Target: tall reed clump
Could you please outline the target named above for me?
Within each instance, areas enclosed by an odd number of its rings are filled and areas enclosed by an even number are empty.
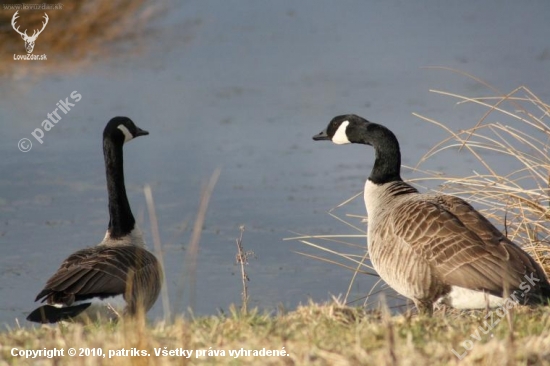
[[[475,170],[471,175],[464,177],[452,177],[432,175],[430,179],[441,180],[440,192],[461,196],[477,207],[487,217],[505,231],[509,239],[519,244],[535,258],[542,265],[546,272],[550,272],[550,144],[550,105],[542,101],[525,86],[521,86],[508,93],[497,96],[469,97],[438,90],[431,91],[458,99],[458,104],[473,103],[488,109],[472,128],[455,132],[442,123],[417,114],[417,117],[441,127],[449,133],[449,137],[439,143],[426,153],[417,166],[421,166],[426,161],[445,150],[457,148],[466,151],[474,157],[477,163]]]

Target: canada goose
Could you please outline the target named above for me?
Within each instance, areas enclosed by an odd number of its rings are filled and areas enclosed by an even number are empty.
[[[162,276],[162,269],[155,256],[145,248],[142,233],[135,223],[126,194],[123,170],[123,144],[137,137],[149,134],[138,127],[128,117],[115,117],[108,122],[103,133],[103,149],[105,161],[110,218],[106,235],[99,245],[79,250],[68,257],[56,272],[47,282],[44,288],[37,296],[35,301],[48,302],[29,314],[26,320],[42,323],[53,323],[67,319],[85,315],[92,319],[99,313],[112,319],[118,317],[117,304],[121,299],[125,302],[124,314],[133,316],[139,311],[147,312],[154,304],[160,292]]]
[[[374,165],[365,185],[364,197],[368,218],[368,250],[371,261],[381,278],[400,294],[412,300],[420,313],[431,314],[436,301],[458,308],[479,308],[502,305],[505,301],[504,297],[509,296],[512,301],[523,304],[547,304],[550,297],[550,284],[541,266],[517,245],[508,239],[483,216],[461,198],[448,195],[421,194],[413,187],[403,181],[400,175],[401,158],[398,140],[388,128],[368,121],[355,114],[335,116],[324,131],[314,136],[313,140],[330,140],[336,144],[358,143],[373,146],[375,153]]]

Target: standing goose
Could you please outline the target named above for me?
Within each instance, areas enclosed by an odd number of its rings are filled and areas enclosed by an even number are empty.
[[[413,187],[403,181],[400,175],[401,159],[399,144],[394,134],[384,126],[370,122],[358,116],[350,114],[334,117],[325,131],[313,136],[313,140],[330,140],[336,144],[358,143],[372,146],[375,150],[375,162],[364,189],[364,199],[369,218],[368,231],[368,250],[372,264],[383,280],[399,293],[413,301],[420,313],[432,314],[434,302],[438,301],[456,308],[468,309],[502,305],[507,295],[515,302],[523,304],[547,304],[550,297],[550,285],[545,273],[538,263],[517,245],[508,239],[483,216],[464,200],[450,195],[421,194]]]
[[[106,171],[110,219],[107,232],[103,240],[99,245],[77,251],[68,257],[56,272],[47,282],[44,288],[37,296],[35,301],[48,302],[29,314],[26,320],[42,323],[53,323],[82,315],[93,319],[99,314],[115,319],[118,315],[115,309],[117,302],[123,299],[125,303],[123,313],[132,317],[140,311],[146,312],[153,306],[160,292],[162,277],[162,269],[155,256],[145,248],[143,236],[136,224],[130,208],[125,189],[123,169],[123,145],[134,138],[149,134],[133,123],[128,117],[115,117],[108,122],[103,133],[103,148]]]

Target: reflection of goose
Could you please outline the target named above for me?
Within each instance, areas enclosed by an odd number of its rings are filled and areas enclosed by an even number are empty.
[[[160,292],[162,275],[160,264],[152,253],[145,249],[142,235],[132,214],[126,193],[123,170],[123,144],[138,136],[148,135],[148,132],[140,129],[127,117],[115,117],[106,125],[103,135],[103,144],[109,201],[109,211],[110,219],[106,236],[99,245],[77,251],[68,257],[53,276],[47,282],[44,288],[37,296],[35,301],[46,301],[49,305],[43,305],[29,314],[27,320],[35,322],[52,323],[77,316],[82,313],[94,318],[99,313],[110,318],[117,316],[116,305],[117,300],[125,300],[124,314],[134,315],[139,311],[147,311],[153,306]]]
[[[369,219],[368,232],[368,248],[371,261],[382,279],[398,292],[413,301],[420,312],[431,314],[434,302],[438,300],[457,308],[483,308],[488,303],[492,306],[502,304],[505,296],[510,295],[511,299],[522,304],[548,303],[550,296],[550,285],[544,272],[537,262],[519,247],[504,236],[484,217],[465,201],[455,196],[421,194],[413,187],[403,181],[400,176],[401,158],[399,144],[394,134],[384,126],[369,122],[357,115],[342,115],[334,118],[323,132],[314,136],[313,140],[330,140],[337,144],[356,143],[370,145],[375,148],[375,163],[365,186],[364,197]]]

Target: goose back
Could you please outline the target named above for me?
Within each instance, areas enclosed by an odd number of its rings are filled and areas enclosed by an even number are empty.
[[[122,295],[126,303],[125,313],[132,315],[137,314],[139,304],[143,305],[145,312],[151,308],[159,295],[162,278],[162,273],[157,258],[146,250],[140,247],[125,245],[120,245],[115,247],[99,246],[79,250],[67,258],[53,276],[49,279],[44,288],[37,296],[35,301],[44,301],[50,304],[61,304],[69,306],[82,301],[94,298],[104,299],[118,295]]]

